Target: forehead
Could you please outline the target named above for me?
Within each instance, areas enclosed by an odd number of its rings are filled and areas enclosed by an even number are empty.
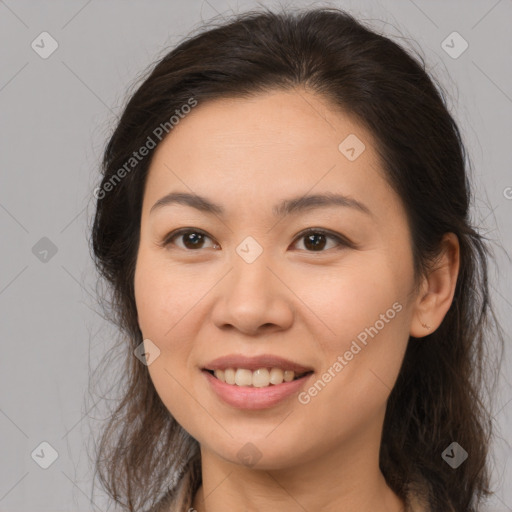
[[[396,200],[383,176],[372,135],[353,118],[319,96],[302,90],[274,91],[245,98],[226,98],[200,103],[175,126],[170,133],[158,146],[153,157],[147,181],[146,196],[153,203],[163,195],[174,190],[223,198],[221,202],[232,204],[238,202],[240,207],[250,208],[247,197],[257,202],[268,201],[273,204],[286,197],[311,192],[338,192],[380,203]]]
[[[263,157],[267,154],[285,153],[306,155],[309,150],[324,151],[336,155],[339,151],[338,145],[349,135],[357,137],[366,147],[366,159],[374,157],[372,135],[353,117],[322,97],[299,89],[287,91],[278,90],[252,96],[248,98],[226,98],[211,100],[197,106],[175,125],[168,137],[157,147],[157,153],[165,152],[167,149],[178,150],[183,143],[196,149],[188,158],[204,157],[207,150],[208,156],[229,157],[223,149],[229,149],[233,157],[242,151],[245,155],[250,151]]]

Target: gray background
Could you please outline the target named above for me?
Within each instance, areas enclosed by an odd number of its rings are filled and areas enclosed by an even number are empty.
[[[258,6],[255,2],[201,1],[69,1],[39,2],[0,0],[0,180],[0,228],[1,232],[0,297],[2,354],[0,360],[0,511],[83,511],[112,509],[99,491],[90,502],[92,473],[88,454],[90,435],[110,394],[108,382],[90,393],[88,376],[100,358],[111,346],[116,332],[100,317],[95,295],[96,278],[86,243],[93,210],[92,190],[99,182],[98,165],[101,152],[123,104],[129,87],[156,58],[200,25],[201,21]],[[512,243],[512,181],[510,143],[512,130],[511,1],[403,1],[296,2],[292,5],[333,5],[345,8],[404,45],[416,48],[425,56],[430,72],[439,79],[449,96],[449,106],[461,128],[473,165],[477,199],[474,218],[488,237],[499,242],[491,274],[497,310],[509,343],[512,313],[510,252]],[[494,481],[498,492],[488,508],[494,511],[512,511],[512,470],[510,441],[512,437],[512,360],[507,346],[494,419],[500,434],[494,445],[495,460]],[[45,30],[59,43],[56,51],[44,60],[30,45]],[[440,44],[455,30],[470,44],[458,58],[452,58]],[[38,446],[45,441],[57,451],[58,457],[48,469],[43,469],[34,461],[49,458],[50,450]]]

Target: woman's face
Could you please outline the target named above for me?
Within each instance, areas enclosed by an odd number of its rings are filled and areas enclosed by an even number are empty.
[[[176,125],[154,154],[144,192],[140,241],[135,278],[135,295],[139,321],[147,352],[152,353],[148,369],[160,398],[173,416],[208,452],[227,461],[270,469],[293,467],[324,455],[378,447],[387,399],[397,377],[409,337],[413,308],[413,264],[408,224],[400,199],[384,179],[372,136],[358,123],[316,95],[302,91],[278,91],[243,99],[223,99],[198,105]],[[242,385],[223,383],[205,370],[215,366],[221,369],[278,368],[270,372],[235,372],[235,378]],[[279,372],[295,364],[314,373],[288,383],[291,373]],[[244,356],[250,360],[221,360],[217,366],[211,362],[224,357]],[[180,201],[159,201],[170,194],[183,194]],[[265,386],[271,376],[284,383]],[[339,195],[338,202],[327,202],[326,196]],[[168,235],[181,228],[188,229],[172,238]],[[259,357],[274,356],[287,360],[279,361]],[[230,369],[224,375],[234,378]]]

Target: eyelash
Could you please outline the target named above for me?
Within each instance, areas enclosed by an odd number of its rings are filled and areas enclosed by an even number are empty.
[[[299,240],[302,239],[311,234],[320,234],[337,241],[338,246],[333,248],[338,250],[344,247],[355,248],[355,245],[346,238],[340,235],[321,228],[308,228],[308,229],[299,233],[295,239],[294,243]],[[160,245],[163,247],[167,247],[171,245],[174,239],[189,233],[194,233],[204,235],[204,236],[213,240],[209,235],[200,229],[190,228],[181,228],[166,235],[164,239]],[[305,249],[306,252],[317,253],[327,252],[330,249],[318,251],[309,251]],[[199,251],[202,248],[194,250],[185,248],[184,251],[191,252]]]

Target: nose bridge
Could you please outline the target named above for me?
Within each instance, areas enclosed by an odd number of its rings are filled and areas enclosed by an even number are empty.
[[[239,300],[246,298],[256,305],[257,302],[264,303],[271,301],[273,296],[277,293],[272,273],[269,268],[272,264],[270,260],[270,251],[264,251],[262,246],[253,239],[246,239],[237,247],[232,259],[233,269],[229,278],[230,293],[229,297],[235,297]]]
[[[246,239],[237,247],[232,259],[232,269],[226,277],[221,290],[222,295],[217,302],[214,309],[214,320],[218,327],[230,324],[242,331],[253,332],[263,325],[274,324],[284,328],[289,325],[292,320],[292,309],[286,293],[287,288],[277,279],[272,270],[271,251],[266,251],[253,239]]]

